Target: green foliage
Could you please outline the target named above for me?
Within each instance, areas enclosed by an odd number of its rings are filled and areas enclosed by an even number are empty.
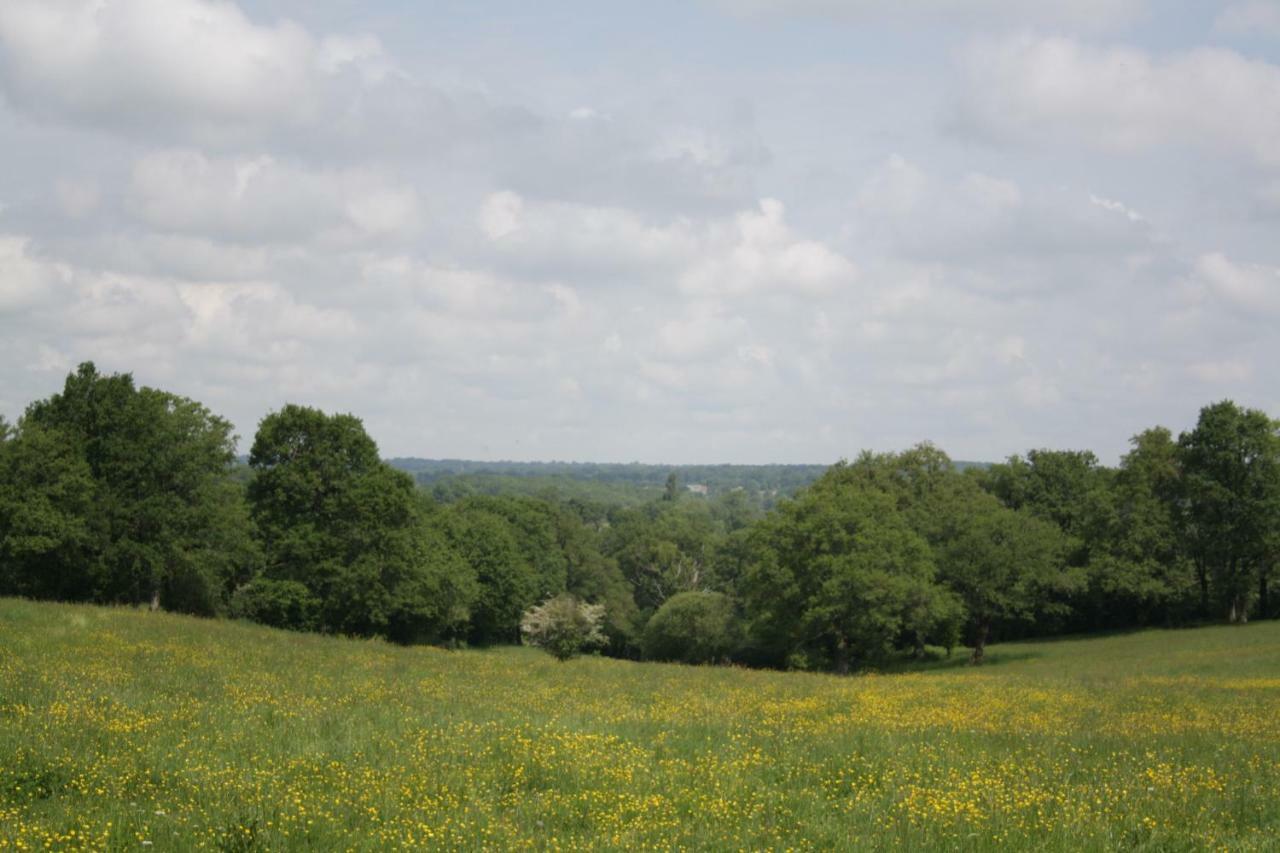
[[[3,430],[9,440],[0,440],[0,592],[32,597],[74,600],[89,598],[95,584],[89,568],[93,558],[91,520],[95,484],[86,463],[66,433],[47,430],[30,423],[20,431]]]
[[[295,580],[275,580],[263,577],[259,577],[236,590],[231,599],[230,614],[233,618],[246,619],[273,627],[295,630],[313,630],[316,626],[321,603],[305,585]]]
[[[1232,622],[1247,620],[1255,585],[1264,580],[1276,556],[1275,532],[1280,523],[1280,435],[1277,424],[1259,410],[1243,409],[1229,400],[1204,407],[1194,430],[1180,434],[1177,453],[1182,470],[1183,512],[1181,516],[1186,545],[1204,581],[1213,583],[1220,607]]]
[[[524,613],[564,593],[605,606],[601,630],[610,654],[636,657],[659,636],[741,609],[747,628],[736,659],[754,663],[845,669],[884,661],[895,649],[923,656],[928,645],[951,647],[970,630],[980,658],[987,639],[1181,622],[1219,612],[1238,622],[1276,611],[1268,588],[1280,559],[1280,430],[1265,414],[1226,401],[1205,407],[1195,428],[1177,439],[1161,427],[1139,433],[1117,469],[1106,468],[1088,451],[1032,450],[993,467],[956,462],[928,442],[898,453],[869,453],[821,472],[818,466],[668,466],[394,460],[413,477],[382,461],[358,417],[288,405],[262,420],[247,463],[235,460],[231,425],[193,400],[136,385],[128,374],[102,375],[88,362],[68,377],[61,392],[31,405],[16,427],[0,419],[0,594],[151,605],[213,616],[227,612],[269,624],[414,642],[516,643]],[[675,657],[703,654],[688,636]]]
[[[991,626],[1000,621],[1032,620],[1037,614],[1049,614],[1064,608],[1062,598],[1081,587],[1084,581],[1082,572],[1066,568],[1064,555],[1068,540],[1057,526],[1032,514],[1026,509],[1015,511],[1003,506],[993,498],[977,499],[962,508],[962,515],[955,519],[955,534],[938,555],[942,581],[961,598],[976,629],[973,660],[981,661]]]
[[[448,508],[446,527],[451,544],[475,573],[479,591],[471,611],[469,635],[472,642],[483,644],[518,641],[521,615],[538,599],[539,585],[536,570],[519,548],[516,531],[506,519],[484,508],[464,503]]]
[[[1132,450],[1124,456],[1113,480],[1114,523],[1105,540],[1095,549],[1089,567],[1089,591],[1087,601],[1081,603],[1101,626],[1121,626],[1132,623],[1173,625],[1186,622],[1193,615],[1196,604],[1196,582],[1194,566],[1181,542],[1178,519],[1182,483],[1176,445],[1168,429],[1154,427],[1131,438]]]
[[[734,611],[733,602],[724,594],[708,591],[691,591],[677,594],[668,599],[653,615],[644,628],[643,649],[646,658],[665,661],[675,661],[694,664],[726,661],[742,642],[741,626]]]
[[[852,663],[883,660],[903,632],[921,627],[920,607],[935,598],[928,589],[934,584],[935,562],[927,542],[912,530],[890,496],[867,483],[860,471],[840,463],[795,501],[787,503],[757,526],[756,559],[748,568],[741,587],[755,637],[776,661],[791,660],[828,663],[839,671],[847,671]]]
[[[473,571],[449,546],[441,531],[433,527],[410,478],[381,462],[360,421],[351,415],[327,415],[314,409],[290,405],[262,420],[249,459],[255,473],[248,487],[248,498],[262,539],[266,558],[265,579],[301,583],[318,603],[317,625],[321,630],[362,635],[382,635],[402,642],[450,638],[465,625],[476,593]]]
[[[5,479],[5,550],[15,555],[5,573],[15,592],[126,603],[152,602],[173,609],[205,614],[223,612],[230,589],[252,569],[258,558],[247,514],[228,476],[236,443],[229,424],[192,400],[149,388],[136,388],[129,374],[101,375],[89,362],[68,377],[62,392],[30,406],[6,455],[11,466]]]
[[[641,509],[620,511],[613,514],[602,545],[604,552],[615,559],[623,575],[634,590],[635,602],[643,613],[650,614],[672,595],[716,585],[709,571],[723,536],[706,502],[690,500],[656,502]]]
[[[580,601],[571,595],[562,593],[523,613],[520,625],[521,633],[526,642],[542,648],[562,662],[577,656],[587,649],[602,646],[608,641],[601,629],[604,618],[605,605],[599,604],[590,604]]]

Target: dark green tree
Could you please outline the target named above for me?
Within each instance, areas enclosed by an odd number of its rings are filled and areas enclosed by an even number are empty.
[[[1244,409],[1229,400],[1203,407],[1195,428],[1179,435],[1178,456],[1182,472],[1182,506],[1181,521],[1185,545],[1199,572],[1206,605],[1211,587],[1220,606],[1230,622],[1246,622],[1255,591],[1260,599],[1267,597],[1267,573],[1275,557],[1273,536],[1280,523],[1280,438],[1276,423],[1260,410]]]
[[[149,601],[151,605],[207,614],[222,612],[233,585],[250,572],[257,559],[248,518],[237,486],[228,477],[234,460],[235,440],[229,423],[192,400],[149,388],[136,388],[130,374],[102,375],[88,362],[67,378],[62,392],[28,407],[19,433],[44,431],[47,451],[59,446],[63,465],[73,456],[83,461],[93,485],[92,502],[81,514],[87,537],[82,544],[83,565],[63,565],[57,570],[69,578],[87,570],[87,585],[76,582],[82,597],[103,601],[135,603]]]
[[[707,591],[695,591],[676,594],[667,600],[653,615],[644,628],[643,645],[645,657],[653,660],[674,661],[694,664],[726,661],[742,640],[742,631],[732,600],[722,593]]]
[[[1030,619],[1067,607],[1061,601],[1084,584],[1083,569],[1067,570],[1064,555],[1068,541],[1057,526],[1024,510],[1013,511],[986,495],[976,495],[973,501],[960,507],[951,520],[953,531],[938,553],[941,580],[962,599],[974,630],[972,662],[981,663],[993,624]]]
[[[1095,548],[1089,566],[1089,591],[1086,599],[1094,614],[1093,623],[1108,626],[1135,624],[1175,624],[1185,621],[1194,611],[1196,596],[1196,574],[1179,535],[1178,512],[1182,481],[1177,446],[1168,430],[1157,426],[1131,438],[1132,449],[1123,458],[1113,480],[1113,527],[1104,545]]]
[[[741,590],[755,641],[792,665],[829,665],[845,673],[854,662],[873,662],[883,658],[919,618],[916,610],[934,583],[935,565],[929,545],[910,526],[887,493],[869,486],[842,462],[809,489],[761,522],[755,535],[755,558],[742,580]]]
[[[255,474],[248,488],[250,505],[262,539],[265,557],[264,580],[302,584],[316,601],[316,624],[321,630],[362,635],[382,635],[399,642],[448,640],[465,626],[476,591],[471,569],[453,548],[419,496],[411,478],[380,461],[376,446],[357,418],[289,404],[261,421],[249,459]]]
[[[506,519],[486,509],[465,502],[447,508],[447,532],[453,546],[474,572],[477,582],[477,597],[472,608],[469,631],[471,641],[479,644],[520,642],[519,628],[522,615],[539,599],[539,581],[536,570],[520,549],[516,532]]]
[[[93,596],[94,580],[91,571],[94,555],[91,519],[95,486],[87,465],[67,435],[28,424],[20,432],[0,425],[0,594],[64,600],[84,600]]]

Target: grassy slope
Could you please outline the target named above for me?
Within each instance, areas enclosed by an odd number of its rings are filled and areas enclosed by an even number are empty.
[[[454,652],[289,634],[243,625],[121,610],[0,600],[0,846],[223,847],[380,849],[392,844],[443,847],[751,848],[1278,849],[1280,834],[1280,623],[994,647],[989,667],[854,678],[637,664],[585,658],[562,665],[531,649]]]

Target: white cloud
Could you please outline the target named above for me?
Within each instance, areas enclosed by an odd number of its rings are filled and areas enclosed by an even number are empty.
[[[504,191],[487,195],[475,220],[484,236],[498,255],[525,269],[570,271],[576,269],[594,278],[614,271],[629,275],[638,269],[669,268],[692,256],[698,250],[698,238],[690,222],[680,220],[664,225],[651,225],[633,211],[621,208],[559,202],[529,202],[514,192]]]
[[[1237,383],[1246,381],[1252,377],[1253,373],[1252,364],[1246,360],[1238,359],[1221,360],[1197,362],[1189,365],[1186,370],[1190,375],[1201,382],[1217,385]]]
[[[1245,2],[1236,2],[1229,5],[1219,13],[1214,22],[1214,32],[1237,36],[1259,36],[1280,37],[1280,6],[1272,0],[1245,0]]]
[[[63,265],[51,264],[34,257],[28,252],[29,240],[22,236],[0,234],[0,315],[30,308],[50,296],[59,284],[65,283],[70,278],[70,271]]]
[[[961,90],[957,116],[961,127],[997,139],[1082,144],[1109,151],[1135,152],[1170,143],[1192,143],[1238,154],[1269,166],[1280,166],[1280,68],[1266,61],[1250,59],[1228,49],[1200,48],[1161,57],[1127,46],[1097,47],[1066,38],[1024,35],[976,41],[960,54]]]
[[[251,158],[212,158],[188,148],[152,152],[138,160],[133,170],[129,195],[134,209],[143,221],[157,229],[180,233],[211,234],[259,243],[286,240],[306,240],[323,233],[346,228],[345,238],[403,232],[412,228],[420,217],[417,194],[411,187],[395,186],[363,170],[315,171],[265,155]]]
[[[732,225],[714,227],[710,239],[711,249],[680,277],[681,288],[690,293],[737,295],[769,290],[789,291],[816,295],[829,294],[853,283],[858,273],[854,264],[821,242],[802,238],[795,234],[785,221],[785,207],[776,199],[764,199],[757,210],[738,213]]]
[[[82,218],[97,208],[101,198],[100,189],[95,180],[74,180],[62,177],[55,182],[54,193],[59,208],[67,216],[73,219]]]
[[[1147,220],[1141,214],[1119,201],[1090,194],[1089,199],[1091,203],[1103,209],[1119,214],[1123,216],[1132,222],[1144,222]]]
[[[1280,268],[1235,263],[1219,252],[1200,256],[1196,264],[1196,272],[1209,290],[1235,308],[1253,315],[1280,315]]]
[[[522,18],[521,40],[490,39],[512,22],[498,6],[462,20],[431,4],[240,3],[211,0],[0,0],[0,198],[0,276],[0,409],[8,416],[57,387],[55,372],[84,358],[201,400],[249,432],[261,414],[289,400],[360,414],[388,453],[522,458],[816,461],[933,438],[959,457],[995,459],[1030,446],[1076,446],[1117,453],[1133,430],[1159,422],[1178,428],[1223,387],[1243,401],[1273,398],[1264,366],[1274,362],[1277,197],[1275,60],[1196,47],[1196,33],[1143,17],[1140,2],[1027,3],[1010,0],[753,4],[757,13],[823,15],[830,38],[812,39],[813,21],[729,21],[676,5],[637,19],[625,39],[605,25],[608,9],[582,7],[582,26],[601,26],[588,63],[547,17]],[[1124,39],[1108,46],[1028,35],[999,39],[1007,24],[1033,33],[1082,31],[1096,23]],[[943,129],[954,104],[962,127],[985,138],[1033,144],[992,147]],[[745,69],[740,50],[768,44],[767,62]],[[749,40],[711,38],[706,27],[727,28]],[[626,47],[663,39],[663,56]]]
[[[313,79],[320,69],[321,52],[318,43],[302,28],[285,20],[269,27],[253,24],[234,3],[197,0],[8,0],[0,10],[0,42],[3,46],[3,84],[12,98],[37,114],[110,122],[150,121],[157,113],[191,123],[236,123],[297,119],[313,107]]]
[[[1152,238],[1147,220],[1117,203],[1082,191],[1041,186],[1025,189],[1015,181],[973,171],[954,177],[933,174],[895,154],[873,170],[855,195],[847,233],[862,252],[890,254],[917,262],[941,263],[981,273],[975,284],[986,278],[1003,290],[1057,282],[1047,271],[1066,271],[1061,264],[1049,268],[1041,261],[1048,256],[1067,260],[1087,255],[1126,256],[1148,249]]]
[[[658,353],[661,357],[679,360],[702,358],[728,348],[746,332],[747,324],[742,317],[727,314],[723,306],[713,302],[696,302],[687,306],[683,315],[664,322],[658,329]]]
[[[769,14],[810,15],[855,21],[876,20],[907,24],[943,21],[964,24],[979,22],[988,24],[1069,26],[1090,30],[1114,27],[1132,22],[1147,9],[1146,0],[1060,0],[1056,2],[1027,2],[1023,0],[915,0],[911,2],[887,3],[876,0],[715,0],[716,5],[744,14]]]

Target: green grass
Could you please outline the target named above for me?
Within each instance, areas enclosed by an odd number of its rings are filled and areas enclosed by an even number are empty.
[[[529,649],[453,652],[283,633],[246,625],[132,611],[0,599],[0,847],[295,849],[382,849],[398,845],[439,848],[1091,850],[1280,849],[1280,623],[994,646],[989,665],[849,678],[582,659],[563,664]]]

